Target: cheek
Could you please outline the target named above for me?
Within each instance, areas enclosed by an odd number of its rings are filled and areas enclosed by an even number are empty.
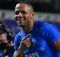
[[[26,14],[25,17],[28,18],[30,17],[30,14]]]
[[[2,40],[6,40],[8,38],[6,36],[2,36]]]
[[[17,15],[15,15],[14,18],[17,19]]]
[[[7,35],[3,34],[2,33],[1,38],[2,40],[6,40],[7,39]]]
[[[28,23],[29,25],[31,18],[31,14],[27,14],[28,15],[25,15],[27,25]]]
[[[0,37],[0,42],[1,40],[1,35]]]
[[[31,15],[29,14],[25,16],[27,20],[30,20],[31,19]]]

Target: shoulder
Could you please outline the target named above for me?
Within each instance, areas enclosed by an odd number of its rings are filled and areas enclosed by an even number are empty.
[[[45,27],[57,27],[54,25],[49,23],[45,23],[44,26]]]
[[[45,23],[42,28],[42,34],[43,34],[45,38],[49,39],[52,43],[55,42],[60,39],[60,33],[56,26],[52,24],[46,23]]]
[[[45,23],[46,22],[44,22],[40,20],[35,20],[35,24],[37,25],[41,25]]]
[[[34,24],[34,28],[39,28],[43,26],[44,22],[39,20],[35,20]]]
[[[35,20],[34,28],[38,28],[44,30],[57,30],[57,29],[56,25],[44,22],[45,21]]]
[[[37,20],[35,20],[35,22],[34,27],[46,29],[51,29],[49,28],[57,27],[55,25],[47,23],[43,21]]]
[[[46,23],[44,23],[43,28],[44,29],[50,31],[50,30],[54,31],[54,29],[56,33],[56,30],[58,30],[56,26],[57,25]]]

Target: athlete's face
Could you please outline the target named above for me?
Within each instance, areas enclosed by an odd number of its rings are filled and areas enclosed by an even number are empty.
[[[15,8],[15,18],[17,21],[18,25],[24,28],[25,27],[30,23],[31,19],[33,19],[33,13],[30,7],[26,4],[17,4]]]
[[[0,41],[5,42],[3,43],[8,43],[7,34],[6,33],[2,33],[1,35],[0,33]]]

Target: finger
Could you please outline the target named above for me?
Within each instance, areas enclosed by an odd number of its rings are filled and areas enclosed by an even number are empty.
[[[27,34],[24,38],[23,40],[28,39],[26,38],[30,38],[31,34]]]
[[[27,43],[26,42],[26,47],[30,47],[31,46],[31,42]]]
[[[27,47],[27,48],[31,46],[31,41],[24,40],[23,42],[22,40],[22,45]]]
[[[31,38],[28,38],[22,41],[23,43],[27,43],[31,42],[30,39]]]
[[[28,48],[32,45],[30,44],[26,45],[26,47]]]
[[[26,38],[29,38],[31,35],[32,34],[28,34],[27,33]]]
[[[31,44],[31,41],[26,41],[28,42],[24,42],[27,44]]]
[[[30,38],[27,38],[26,41],[29,42],[30,40]]]
[[[28,39],[22,41],[22,43],[27,44],[31,44],[30,38],[26,38]]]

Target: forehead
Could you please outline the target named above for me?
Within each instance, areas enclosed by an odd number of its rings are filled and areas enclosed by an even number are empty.
[[[0,36],[6,36],[8,34],[6,33],[1,33]]]
[[[21,11],[19,10],[29,11],[32,9],[28,6],[30,5],[24,4],[17,4],[15,8],[15,12],[17,10]]]

